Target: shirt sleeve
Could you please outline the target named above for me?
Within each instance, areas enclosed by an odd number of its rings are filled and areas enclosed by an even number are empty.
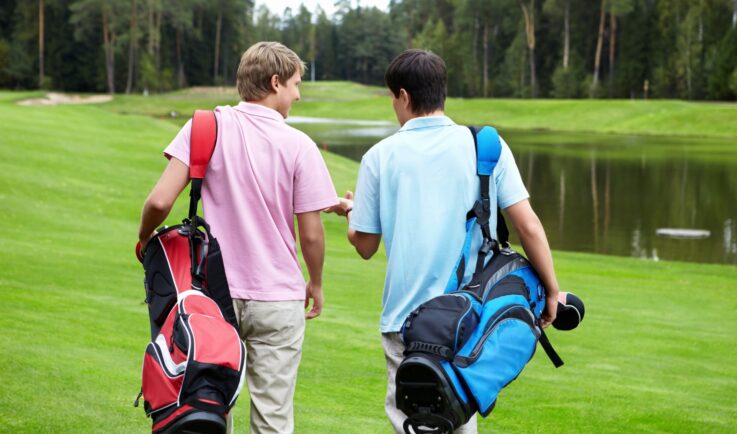
[[[186,165],[189,166],[190,158],[190,140],[192,119],[190,119],[180,130],[178,133],[168,146],[164,149],[164,154],[167,159],[171,159],[173,157],[179,160]]]
[[[308,139],[309,143],[306,143],[304,148],[297,158],[294,175],[294,193],[293,200],[295,213],[305,213],[320,210],[337,204],[338,200],[333,183],[321,154],[315,143]]]
[[[523,182],[512,153],[509,147],[504,140],[500,138],[502,149],[499,161],[494,171],[497,194],[497,202],[500,208],[505,209],[525,199],[529,199],[529,194]]]
[[[368,152],[362,159],[359,171],[354,200],[353,210],[351,215],[350,228],[363,233],[381,234],[380,211],[380,186],[378,172],[378,162],[376,158],[376,153]]]

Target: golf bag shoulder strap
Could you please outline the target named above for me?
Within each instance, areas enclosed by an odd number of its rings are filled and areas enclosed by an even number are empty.
[[[477,274],[482,272],[486,257],[490,251],[499,252],[499,246],[509,247],[508,238],[509,232],[502,214],[501,209],[497,207],[497,226],[498,242],[493,236],[489,223],[491,217],[490,184],[493,180],[493,172],[498,163],[501,156],[502,148],[501,140],[496,129],[489,126],[479,128],[469,127],[473,136],[477,159],[477,173],[480,183],[480,197],[469,214],[475,218],[481,229],[483,240],[482,246],[478,254],[475,272]]]
[[[209,162],[215,147],[217,136],[217,122],[213,111],[197,110],[194,113],[191,126],[190,147],[190,178],[195,179],[200,179],[204,178],[207,168]]]
[[[478,256],[475,273],[479,273],[483,267],[484,261],[490,250],[498,251],[498,244],[493,238],[489,224],[491,214],[490,187],[491,178],[501,155],[501,141],[496,130],[489,126],[479,127],[468,126],[473,138],[477,162],[476,166],[480,184],[480,198],[467,214],[466,235],[460,256],[448,283],[445,288],[445,294],[457,290],[463,278],[470,255],[470,249],[475,225],[478,224],[481,229],[484,238],[484,242]],[[504,228],[498,232],[505,235],[503,239],[505,246],[508,242],[508,231],[499,210],[498,214],[499,224]]]
[[[502,148],[501,140],[496,129],[489,126],[485,126],[480,129],[476,127],[469,127],[472,133],[474,140],[477,158],[477,173],[480,179],[481,196],[481,200],[484,212],[491,213],[490,206],[490,201],[489,184],[495,168],[501,156]],[[504,247],[509,247],[509,231],[502,213],[501,208],[497,207],[497,239],[500,245]]]
[[[204,177],[217,140],[217,123],[214,111],[196,110],[192,118],[190,140],[190,178],[191,180],[189,218],[193,219],[197,212],[197,208],[201,195],[202,180]]]

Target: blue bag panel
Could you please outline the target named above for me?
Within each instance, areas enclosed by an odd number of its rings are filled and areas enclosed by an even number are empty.
[[[482,345],[482,340],[485,334],[493,327],[495,322],[505,314],[510,309],[522,307],[528,307],[527,299],[519,295],[507,295],[490,301],[484,305],[480,313],[478,325],[466,342],[457,353],[458,356],[465,357],[470,357],[476,347]]]
[[[529,323],[516,317],[506,317],[497,322],[483,340],[481,350],[470,364],[463,362],[457,358],[454,364],[458,373],[468,388],[482,416],[487,416],[493,408],[498,395],[502,389],[517,377],[534,354],[538,338],[536,331],[531,327]],[[518,307],[518,311],[523,309],[530,315],[529,310]]]
[[[469,405],[469,398],[461,381],[454,369],[452,364],[447,361],[441,361],[441,367],[447,376],[450,381],[452,385],[453,390],[464,405]]]
[[[514,275],[522,278],[529,290],[529,300],[534,304],[533,311],[536,318],[539,318],[545,305],[545,289],[539,277],[535,271],[531,266],[530,266],[513,271],[510,275]]]

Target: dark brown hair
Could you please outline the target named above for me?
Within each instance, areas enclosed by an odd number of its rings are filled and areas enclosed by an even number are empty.
[[[438,56],[430,51],[417,49],[409,49],[400,54],[392,60],[385,73],[385,84],[397,98],[402,88],[410,95],[412,111],[417,114],[426,114],[444,108],[447,91],[447,70],[444,61]]]

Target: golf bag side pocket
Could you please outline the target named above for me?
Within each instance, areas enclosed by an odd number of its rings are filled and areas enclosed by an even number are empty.
[[[528,362],[533,357],[540,334],[535,318],[526,301],[522,296],[511,295],[500,297],[485,305],[479,326],[466,344],[457,354],[453,363],[458,374],[462,379],[478,408],[479,413],[485,417],[493,410],[498,395],[504,387],[516,379]]]
[[[401,335],[406,348],[405,355],[418,352],[434,355],[450,361],[456,353],[470,336],[478,322],[478,315],[474,306],[471,294],[452,293],[436,297],[422,304],[409,315],[402,326]]]

